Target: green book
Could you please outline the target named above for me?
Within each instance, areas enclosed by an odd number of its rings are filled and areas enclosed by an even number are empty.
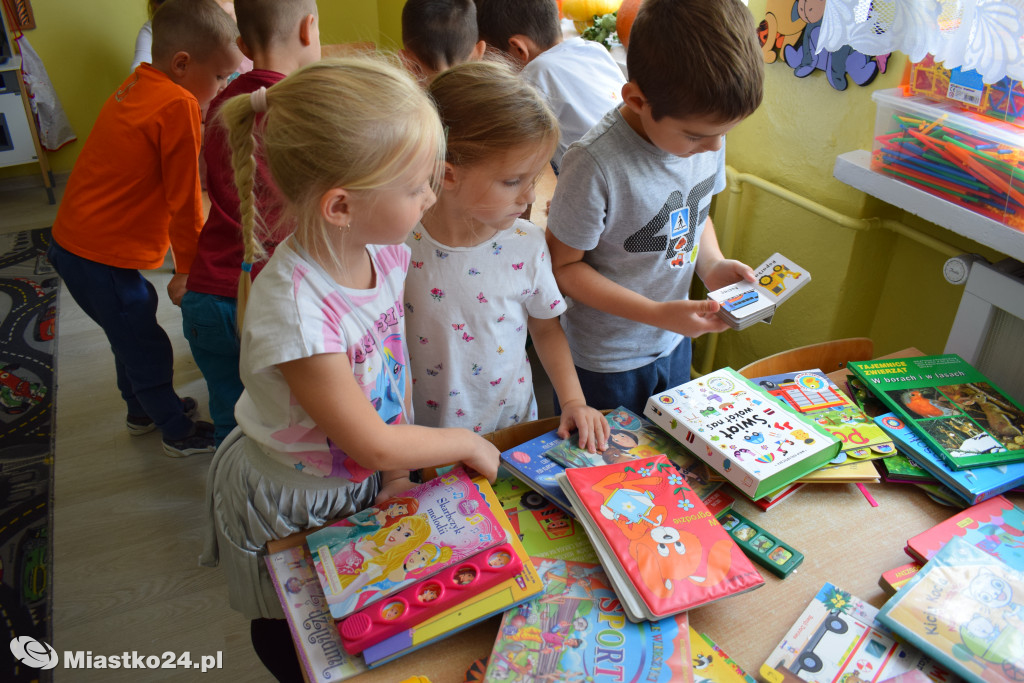
[[[850,361],[847,368],[858,378],[955,470],[1007,464],[1024,460],[1024,408],[983,374],[956,354],[939,355],[868,361]]]

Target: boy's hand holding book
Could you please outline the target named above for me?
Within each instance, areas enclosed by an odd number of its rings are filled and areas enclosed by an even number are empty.
[[[721,259],[710,265],[707,269],[697,273],[708,290],[713,291],[722,287],[742,281],[755,283],[755,274],[751,267],[737,260],[731,259]]]
[[[729,325],[717,316],[720,305],[716,302],[709,300],[674,300],[660,304],[661,315],[656,325],[662,328],[690,338],[696,338],[706,333],[715,332],[721,332],[729,329]]]
[[[585,404],[583,399],[568,400],[561,404],[561,417],[557,435],[563,439],[568,439],[574,428],[578,431],[578,442],[580,447],[591,453],[607,450],[608,444],[608,439],[610,435],[610,426],[601,412]]]

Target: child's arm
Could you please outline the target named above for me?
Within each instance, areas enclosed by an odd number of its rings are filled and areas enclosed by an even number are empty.
[[[700,247],[695,268],[696,273],[710,292],[725,286],[744,280],[754,282],[755,278],[753,270],[747,265],[737,260],[725,259],[719,246],[716,233],[710,217],[708,217],[701,237]]]
[[[499,451],[485,439],[465,429],[452,428],[440,429],[409,425],[389,425],[383,422],[356,382],[347,356],[341,353],[317,354],[277,365],[298,402],[332,441],[363,467],[387,472],[448,464],[454,461],[461,461],[493,482],[497,474]]]
[[[611,428],[601,412],[587,405],[576,373],[567,339],[557,317],[545,319],[529,317],[528,328],[539,358],[558,396],[562,413],[557,436],[566,439],[574,425],[579,434],[579,446],[592,453],[606,449]]]
[[[183,99],[168,107],[164,115],[167,121],[160,140],[161,174],[163,181],[163,190],[170,218],[169,235],[175,271],[167,287],[169,297],[175,305],[179,305],[186,289],[187,277],[197,250],[199,234],[204,222],[198,163],[202,137],[201,120],[198,104],[193,100]]]
[[[729,326],[715,315],[720,305],[712,300],[675,300],[664,302],[656,302],[607,278],[582,260],[585,252],[568,246],[555,237],[550,230],[546,233],[552,267],[559,289],[567,296],[579,302],[610,314],[695,338],[709,332],[722,332]]]

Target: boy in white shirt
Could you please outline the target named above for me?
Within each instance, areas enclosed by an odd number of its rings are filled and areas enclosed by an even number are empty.
[[[561,136],[551,161],[554,172],[558,173],[562,156],[570,144],[579,139],[611,109],[621,103],[621,90],[625,80],[621,69],[603,45],[577,37],[563,40],[559,22],[557,0],[477,0],[477,21],[480,37],[490,47],[505,54],[521,67],[523,77],[541,93],[558,119]]]

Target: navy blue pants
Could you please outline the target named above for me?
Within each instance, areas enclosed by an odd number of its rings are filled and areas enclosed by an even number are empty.
[[[182,404],[173,387],[173,350],[168,336],[158,323],[156,315],[158,301],[155,287],[136,270],[107,266],[73,254],[52,241],[47,255],[75,301],[105,332],[114,355],[117,383],[130,415],[151,417],[166,439],[179,439],[191,434],[193,422],[184,413]]]
[[[642,415],[649,397],[689,381],[691,361],[691,340],[684,337],[672,353],[636,369],[621,372],[607,373],[593,372],[576,366],[576,371],[587,403],[590,407],[603,410],[624,407],[638,415]],[[561,413],[556,394],[555,399],[556,412]]]

